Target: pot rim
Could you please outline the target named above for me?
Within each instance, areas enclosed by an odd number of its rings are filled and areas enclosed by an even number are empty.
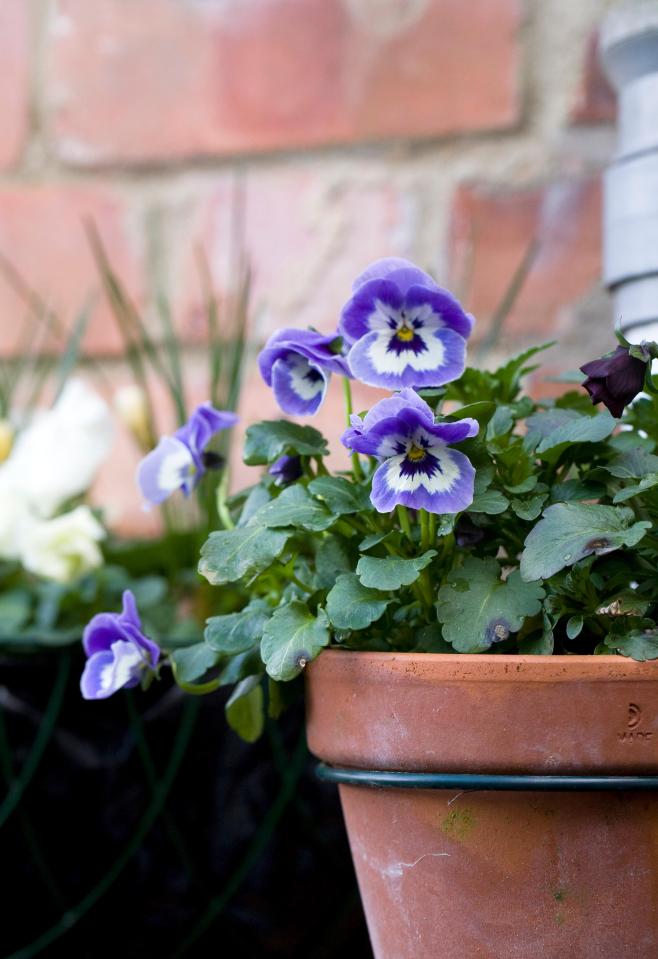
[[[339,662],[348,670],[351,664],[363,666],[367,661],[377,673],[387,671],[421,677],[427,671],[444,680],[481,681],[522,679],[526,681],[555,682],[608,681],[618,679],[630,679],[636,681],[658,681],[658,660],[641,662],[617,655],[551,655],[440,653],[352,650],[335,647],[330,647],[323,650],[318,659],[307,666],[306,670],[321,669],[314,664],[324,658],[325,667],[339,668]]]

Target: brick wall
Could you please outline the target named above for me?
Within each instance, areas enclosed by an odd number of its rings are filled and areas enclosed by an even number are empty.
[[[282,323],[332,328],[353,276],[372,258],[394,254],[414,259],[458,291],[478,318],[477,341],[497,354],[558,335],[562,345],[547,360],[553,371],[576,365],[609,340],[610,313],[600,286],[600,171],[613,149],[614,100],[596,66],[594,33],[609,0],[264,0],[2,0],[0,9],[0,256],[11,260],[67,325],[99,286],[81,224],[92,217],[135,300],[146,308],[161,287],[174,305],[177,329],[187,338],[195,394],[205,398],[203,348],[199,341],[200,292],[193,264],[195,246],[204,244],[220,291],[230,292],[231,210],[238,190],[244,205],[243,237],[255,272],[250,340],[255,345]],[[130,444],[122,436],[97,492],[121,530],[143,527],[131,483]],[[86,357],[100,358],[112,384],[128,380],[116,331],[101,297],[96,297],[85,343]],[[16,355],[26,306],[15,290],[0,277],[0,355]],[[503,292],[533,245],[528,278],[502,329],[492,336],[490,325]],[[246,422],[261,415],[272,402],[251,365],[242,404]],[[340,430],[339,396],[332,395],[320,419],[334,437]]]

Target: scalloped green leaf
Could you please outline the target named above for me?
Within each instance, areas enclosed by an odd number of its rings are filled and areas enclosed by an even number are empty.
[[[551,505],[544,512],[543,517],[531,531],[525,541],[525,547],[521,556],[520,569],[523,580],[530,581],[548,578],[562,569],[575,563],[592,554],[599,555],[627,546],[631,547],[638,543],[651,525],[649,521],[634,522],[634,513],[629,508],[569,502]]]
[[[285,527],[289,526],[315,532],[324,530],[333,524],[335,518],[323,504],[312,496],[303,485],[295,484],[284,489],[277,498],[272,500],[260,509],[253,517],[249,525],[258,525],[270,528]]]
[[[357,563],[356,573],[363,586],[381,590],[394,591],[414,583],[418,578],[422,570],[426,568],[437,554],[435,550],[429,550],[420,556],[408,559],[392,556],[381,558],[362,556]]]
[[[285,420],[259,422],[248,427],[246,432],[243,461],[248,465],[263,465],[270,464],[283,455],[325,456],[328,452],[327,442],[319,431],[310,426],[304,426]]]
[[[213,649],[226,655],[233,656],[251,649],[261,640],[264,628],[271,614],[271,610],[263,605],[245,607],[242,611],[224,615],[215,616],[207,619],[204,635],[205,642]]]
[[[284,681],[292,679],[299,674],[307,663],[314,659],[329,642],[330,636],[327,618],[324,610],[320,608],[315,617],[303,602],[293,601],[275,611],[265,627],[261,644],[261,655],[269,676],[276,680]]]
[[[545,594],[540,584],[523,582],[517,570],[513,571],[505,581],[501,580],[499,563],[493,558],[481,559],[468,557],[461,568],[451,570],[446,583],[439,591],[437,603],[437,617],[443,625],[443,637],[457,652],[468,653],[486,652],[494,643],[507,639],[510,634],[520,630],[526,618],[538,614]]]
[[[329,510],[335,515],[345,515],[373,510],[368,489],[349,480],[344,477],[334,476],[320,476],[310,482],[308,486],[310,493],[324,502]]]
[[[326,605],[327,614],[332,625],[338,629],[347,630],[355,630],[364,629],[380,618],[392,600],[380,591],[366,587],[360,581],[356,574],[352,573],[339,575],[334,586],[328,594]]]
[[[251,577],[261,572],[271,565],[281,554],[291,534],[290,530],[269,529],[265,527],[250,525],[251,526],[213,532],[202,548],[198,572],[214,585],[234,582],[244,577]]]

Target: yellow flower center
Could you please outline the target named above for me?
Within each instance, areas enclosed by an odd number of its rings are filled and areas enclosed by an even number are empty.
[[[397,338],[403,342],[410,342],[414,337],[414,330],[407,325],[403,325],[397,330],[396,334]]]
[[[422,448],[412,444],[406,455],[408,459],[412,462],[419,462],[423,460],[426,455],[426,451]]]

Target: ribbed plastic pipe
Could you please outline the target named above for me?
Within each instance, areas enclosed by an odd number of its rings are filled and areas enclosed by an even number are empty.
[[[629,0],[608,13],[601,30],[600,55],[604,70],[619,96],[618,144],[616,154],[604,177],[604,280],[612,295],[615,322],[630,340],[658,339],[658,0]]]

